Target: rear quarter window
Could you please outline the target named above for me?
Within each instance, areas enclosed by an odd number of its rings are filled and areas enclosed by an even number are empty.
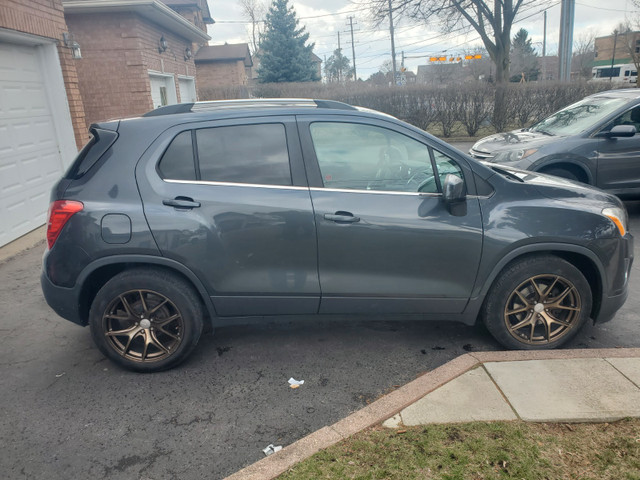
[[[176,180],[196,180],[196,174],[191,131],[186,131],[177,135],[164,153],[158,165],[158,169],[162,178]]]

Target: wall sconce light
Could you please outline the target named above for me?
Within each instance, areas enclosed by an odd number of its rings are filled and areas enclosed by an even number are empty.
[[[159,43],[158,49],[159,53],[162,53],[166,51],[168,47],[168,44],[164,36],[161,36]]]
[[[190,60],[192,57],[193,56],[192,51],[190,47],[188,47],[185,49],[184,60],[186,61]]]
[[[74,59],[82,59],[81,52],[79,43],[75,40],[73,34],[64,31],[63,36],[63,41],[65,46],[71,49],[72,57]]]

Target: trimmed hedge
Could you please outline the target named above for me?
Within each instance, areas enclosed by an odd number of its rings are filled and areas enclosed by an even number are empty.
[[[461,130],[471,137],[475,136],[481,127],[495,131],[503,131],[508,128],[525,127],[586,96],[610,88],[610,84],[586,82],[558,83],[554,82],[518,84],[512,83],[496,86],[485,83],[474,83],[436,88],[424,85],[416,85],[394,88],[370,86],[362,82],[339,84],[301,83],[258,84],[252,87],[223,87],[216,89],[201,89],[200,100],[218,100],[240,98],[318,98],[335,100],[384,112],[406,121],[424,130],[435,127],[439,130],[438,134],[446,138]],[[503,112],[495,112],[495,105],[502,105]]]

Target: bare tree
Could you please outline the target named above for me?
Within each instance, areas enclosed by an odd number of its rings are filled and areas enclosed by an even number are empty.
[[[260,44],[260,37],[263,31],[264,19],[267,9],[265,3],[260,0],[239,0],[239,3],[242,9],[244,16],[250,21],[251,37],[251,48],[253,55],[258,51]]]
[[[640,18],[636,18],[634,22],[628,20],[624,23],[621,23],[616,29],[618,32],[618,41],[624,42],[625,47],[636,69],[636,73],[640,71],[640,36],[637,32],[640,28]],[[638,78],[636,85],[640,88],[640,75]],[[633,2],[636,6],[640,6],[640,3]]]
[[[428,22],[434,19],[440,24],[443,32],[450,32],[466,29],[473,29],[478,33],[485,47],[496,67],[495,80],[499,83],[507,82],[509,78],[509,58],[511,43],[511,29],[516,16],[523,5],[534,2],[535,0],[383,0],[363,0],[363,4],[369,6],[377,23],[382,23],[389,15],[390,6],[395,15],[408,17],[420,21]]]
[[[572,64],[573,68],[577,69],[581,78],[586,79],[591,79],[592,65],[595,58],[595,43],[596,33],[592,30],[586,30],[575,36],[574,37]]]

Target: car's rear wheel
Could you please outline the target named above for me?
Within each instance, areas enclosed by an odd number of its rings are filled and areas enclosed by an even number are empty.
[[[589,317],[592,304],[592,295],[590,286],[582,273],[570,263],[558,257],[545,255],[527,258],[516,262],[505,269],[491,288],[486,300],[482,314],[484,323],[495,338],[505,347],[513,349],[550,349],[560,346],[574,337]]]
[[[149,269],[139,269],[124,272],[115,276],[100,289],[92,303],[89,322],[93,339],[100,350],[109,358],[123,367],[140,372],[151,372],[164,370],[173,367],[185,359],[196,345],[202,331],[202,309],[199,299],[190,286],[179,277],[161,270]]]

